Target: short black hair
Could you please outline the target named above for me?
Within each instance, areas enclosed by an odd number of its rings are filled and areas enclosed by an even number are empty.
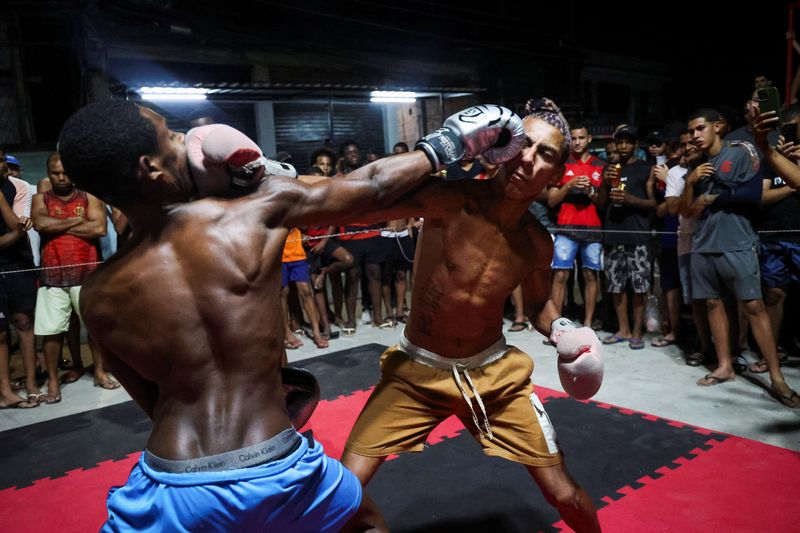
[[[400,141],[395,143],[393,147],[393,151],[398,148],[400,148],[404,150],[404,152],[408,152],[409,151],[409,147],[407,143],[403,141]]]
[[[313,151],[310,158],[310,162],[312,165],[316,163],[317,158],[320,156],[326,156],[330,158],[332,163],[334,163],[336,159],[336,154],[333,150],[329,148],[323,147]]]
[[[135,172],[140,156],[156,153],[158,144],[155,125],[140,114],[140,107],[130,101],[110,100],[87,105],[80,109],[66,121],[59,135],[58,150],[66,172],[77,186],[112,204],[129,202],[136,193],[136,177]]]
[[[340,144],[339,149],[339,154],[340,156],[344,156],[345,148],[349,146],[355,146],[360,152],[360,147],[358,143],[353,139],[348,139],[346,140]]]
[[[709,122],[717,122],[721,120],[721,115],[717,110],[710,108],[700,108],[689,114],[687,118],[687,123],[698,118],[702,118]]]

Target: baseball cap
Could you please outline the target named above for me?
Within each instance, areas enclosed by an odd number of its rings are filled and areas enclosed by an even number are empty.
[[[637,139],[638,137],[638,132],[637,127],[624,124],[617,128],[617,129],[614,133],[613,138],[616,139],[623,136],[628,136]]]
[[[649,132],[646,138],[648,144],[661,144],[665,142],[666,135],[660,130],[654,130]]]
[[[15,156],[6,153],[5,160],[8,165],[15,166],[21,169],[21,165],[19,161]]]

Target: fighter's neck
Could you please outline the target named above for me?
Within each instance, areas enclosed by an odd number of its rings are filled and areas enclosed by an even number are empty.
[[[496,185],[493,189],[492,202],[487,207],[486,213],[488,218],[495,221],[501,228],[506,229],[516,226],[532,202],[534,201],[535,197],[519,199],[511,197],[507,194],[506,187],[505,178],[500,176],[495,179]]]
[[[167,224],[168,214],[168,208],[158,205],[152,205],[130,204],[132,205],[117,206],[127,218],[133,233],[138,235],[160,233]]]

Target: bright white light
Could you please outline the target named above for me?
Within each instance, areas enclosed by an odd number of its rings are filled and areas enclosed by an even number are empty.
[[[408,97],[371,97],[370,101],[374,103],[414,103],[416,100],[416,98]]]
[[[178,101],[201,100],[206,100],[209,89],[203,88],[181,87],[141,87],[138,91],[143,99],[153,101]]]
[[[407,91],[372,91],[370,101],[377,103],[412,103],[416,101],[416,93]]]
[[[206,100],[207,96],[204,94],[155,94],[142,94],[141,97],[143,100],[156,101],[183,101]]]

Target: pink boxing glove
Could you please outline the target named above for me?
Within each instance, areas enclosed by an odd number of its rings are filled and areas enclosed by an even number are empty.
[[[581,400],[591,398],[599,389],[602,383],[603,375],[603,364],[601,348],[601,344],[595,332],[589,327],[578,328],[569,320],[562,317],[553,321],[551,328],[550,343],[556,346],[558,357],[558,370],[561,383],[565,391],[574,398]]]
[[[289,164],[272,161],[264,157],[258,145],[245,135],[232,127],[221,124],[212,124],[191,129],[186,135],[185,142],[190,170],[197,187],[198,196],[203,197],[227,192],[233,187],[251,188],[266,175],[277,175],[295,178],[297,174],[294,168]]]

